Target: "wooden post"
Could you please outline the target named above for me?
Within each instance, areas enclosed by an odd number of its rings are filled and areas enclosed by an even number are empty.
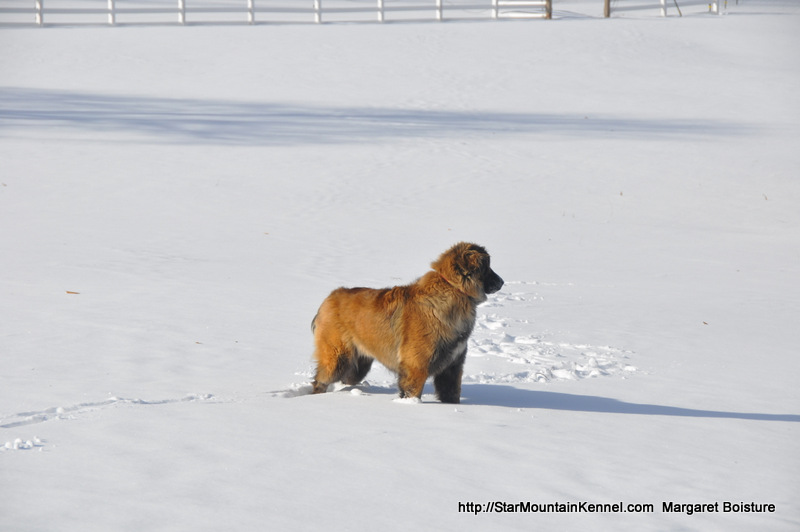
[[[114,25],[115,23],[115,0],[108,0],[108,24],[110,25]]]
[[[43,0],[35,0],[35,6],[36,12],[35,19],[37,25],[42,26],[43,24]]]
[[[178,20],[179,24],[184,25],[186,21],[185,16],[185,0],[178,0]]]
[[[609,18],[611,13],[611,9],[610,2],[612,0],[604,0],[604,18]]]
[[[255,0],[247,0],[248,16],[248,24],[252,25],[255,24]]]
[[[382,23],[383,21],[384,23],[384,0],[378,0],[378,21]]]
[[[546,13],[545,18],[549,20],[550,19],[552,19],[552,0],[546,0]]]
[[[315,23],[320,24],[322,21],[322,9],[321,0],[314,0]]]
[[[492,0],[492,7],[493,5],[492,14],[492,18],[494,19],[498,19],[499,17],[499,0]]]
[[[443,9],[442,0],[436,0],[436,20],[441,21],[443,18]]]
[[[666,0],[660,0],[661,8],[661,15],[662,17],[666,17],[667,15],[667,7]]]

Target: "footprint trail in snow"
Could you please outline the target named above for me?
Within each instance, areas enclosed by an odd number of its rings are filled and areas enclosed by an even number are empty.
[[[514,291],[502,291],[492,295],[486,303],[480,307],[476,325],[469,342],[468,355],[463,382],[487,383],[546,382],[553,380],[574,380],[614,375],[625,376],[635,373],[638,369],[630,363],[630,356],[634,353],[616,347],[562,342],[548,334],[536,331],[536,324],[532,320],[506,317],[504,309],[510,310],[514,307],[530,307],[532,301],[542,300],[533,290],[535,283],[510,282],[505,285]]]
[[[118,404],[143,405],[161,405],[186,402],[204,401],[214,399],[212,394],[191,394],[180,398],[174,399],[148,400],[113,397],[102,401],[81,403],[67,406],[52,407],[39,411],[28,411],[0,417],[0,429],[7,429],[42,423],[52,420],[64,420],[73,419],[81,414]],[[0,444],[0,451],[40,449],[44,446],[44,441],[36,437],[25,440],[20,438]]]

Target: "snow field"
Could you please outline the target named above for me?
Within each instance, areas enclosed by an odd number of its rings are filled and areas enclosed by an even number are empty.
[[[747,0],[724,16],[590,18],[576,15],[549,22],[301,26],[0,29],[0,322],[0,481],[0,530],[176,530],[346,528],[466,530],[796,530],[798,526],[798,339],[800,228],[798,66],[797,4]],[[309,323],[322,299],[337,285],[385,286],[410,282],[442,251],[460,239],[485,244],[507,286],[481,308],[469,349],[461,405],[440,405],[427,387],[420,405],[397,404],[393,375],[376,367],[363,385],[318,396],[307,395],[312,365]],[[459,514],[459,501],[653,503],[653,514]],[[735,501],[775,504],[775,513],[662,512],[666,501],[686,504]]]

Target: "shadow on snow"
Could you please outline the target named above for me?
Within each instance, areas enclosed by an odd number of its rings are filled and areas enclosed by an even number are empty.
[[[706,136],[730,136],[745,133],[750,126],[697,119],[655,119],[615,118],[577,114],[519,113],[475,111],[444,111],[416,109],[307,106],[256,102],[125,96],[67,91],[0,87],[0,136],[18,135],[20,130],[44,130],[51,136],[61,131],[82,131],[94,134],[120,133],[127,136],[124,140],[182,143],[207,143],[239,145],[285,145],[360,142],[399,138],[489,135],[541,134],[551,138],[589,138],[601,135],[605,138],[667,139]]]
[[[630,403],[604,397],[520,389],[505,385],[487,384],[464,384],[462,391],[462,403],[467,404],[497,406],[517,408],[534,408],[583,412],[690,417],[771,421],[800,422],[800,415],[717,411],[648,404]]]

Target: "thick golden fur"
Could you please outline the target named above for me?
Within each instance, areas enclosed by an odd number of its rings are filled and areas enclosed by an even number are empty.
[[[340,288],[332,292],[322,303],[312,323],[317,367],[312,393],[324,393],[331,383],[357,384],[366,376],[374,359],[398,374],[399,397],[420,397],[427,378],[432,375],[437,396],[442,402],[459,403],[462,371],[467,349],[467,340],[474,327],[477,306],[502,287],[504,281],[490,268],[490,256],[482,246],[462,242],[452,247],[431,264],[432,270],[410,285],[382,289],[360,288]]]

